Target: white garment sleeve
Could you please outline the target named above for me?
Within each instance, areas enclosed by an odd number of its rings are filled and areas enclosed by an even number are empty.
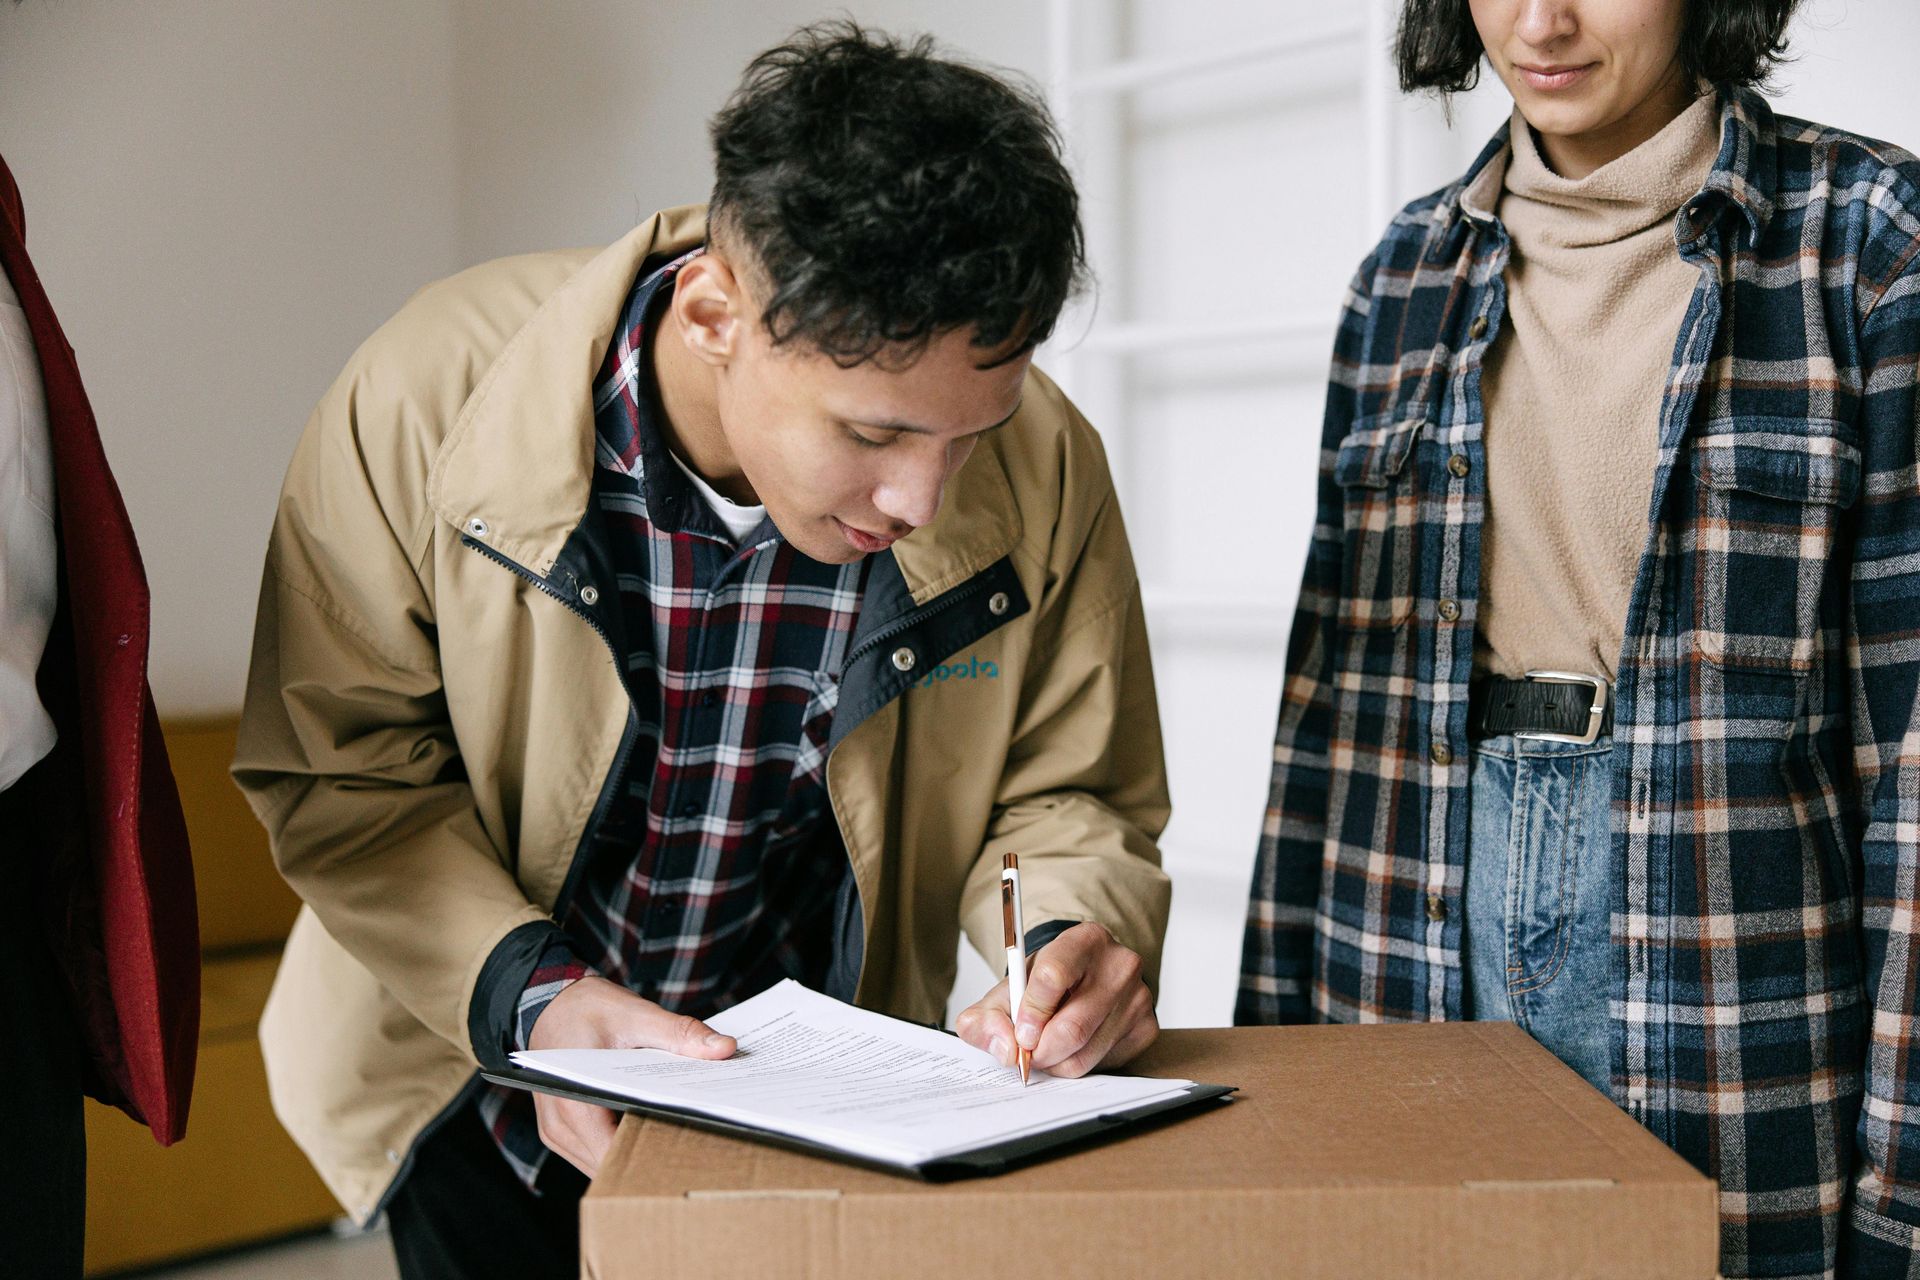
[[[0,270],[0,791],[4,791],[50,751],[56,739],[55,727],[37,693],[36,680],[58,601],[52,467],[47,408],[36,349],[17,295],[4,270]]]

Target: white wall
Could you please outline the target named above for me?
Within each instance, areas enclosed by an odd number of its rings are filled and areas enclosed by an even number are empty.
[[[445,0],[331,0],[323,5],[284,0],[32,0],[0,4],[0,147],[24,194],[30,251],[73,346],[143,550],[154,599],[152,677],[163,714],[232,710],[241,694],[264,543],[281,476],[302,421],[356,344],[423,282],[456,267],[452,5]]]
[[[674,3],[662,0],[457,0],[456,32],[461,250],[471,261],[550,245],[605,243],[660,207],[704,200],[712,180],[705,125],[734,87],[747,60],[807,22],[842,15],[896,34],[928,32],[962,55],[1037,76],[1044,67],[1044,7],[1026,0],[973,0],[963,5],[920,0],[756,0],[752,3]]]

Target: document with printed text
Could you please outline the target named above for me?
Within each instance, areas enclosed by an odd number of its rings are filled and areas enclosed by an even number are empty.
[[[546,1050],[512,1054],[517,1067],[644,1103],[683,1110],[806,1141],[866,1159],[911,1167],[1188,1095],[1192,1081],[1101,1075],[1066,1080],[1035,1071],[1032,1083],[1023,1088],[1017,1071],[950,1035],[848,1005],[788,980],[706,1021],[738,1042],[734,1057],[718,1062],[679,1057],[660,1050]]]

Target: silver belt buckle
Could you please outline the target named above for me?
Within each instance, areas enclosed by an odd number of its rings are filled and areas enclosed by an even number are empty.
[[[1609,700],[1609,686],[1605,679],[1581,673],[1549,670],[1528,670],[1525,674],[1526,680],[1590,687],[1594,693],[1586,730],[1581,734],[1568,734],[1540,731],[1514,731],[1513,736],[1518,739],[1561,742],[1588,746],[1597,740]]]

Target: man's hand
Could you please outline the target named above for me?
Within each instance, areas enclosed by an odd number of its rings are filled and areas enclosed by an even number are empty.
[[[1015,1045],[1033,1049],[1033,1066],[1057,1076],[1080,1077],[1101,1066],[1114,1067],[1131,1060],[1152,1043],[1159,1030],[1151,993],[1142,979],[1142,957],[1118,943],[1102,925],[1083,922],[1064,932],[1029,959],[1029,975],[1021,1010],[1009,1013],[1007,983],[1004,979],[983,998],[960,1014],[955,1027],[963,1041],[992,1054],[1006,1066],[1016,1065]]]
[[[725,1059],[734,1053],[737,1043],[692,1017],[674,1014],[604,978],[590,976],[567,986],[540,1014],[529,1038],[530,1049],[655,1048],[694,1058]],[[609,1109],[534,1092],[539,1133],[546,1146],[593,1179],[614,1137],[618,1118]]]

